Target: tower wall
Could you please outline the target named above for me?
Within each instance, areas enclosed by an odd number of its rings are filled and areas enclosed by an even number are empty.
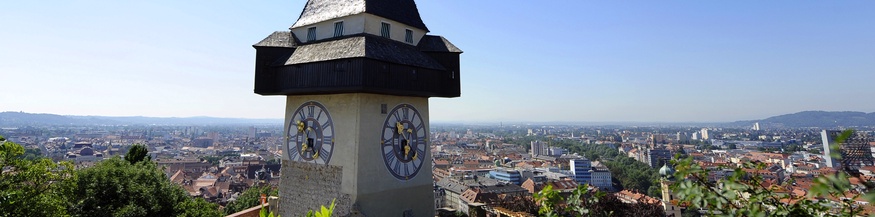
[[[280,193],[283,206],[279,208],[287,212],[282,216],[298,216],[306,213],[298,213],[297,208],[290,208],[285,205],[306,204],[315,199],[324,201],[326,197],[339,197],[338,200],[348,200],[350,205],[339,206],[336,214],[342,215],[359,213],[369,216],[434,216],[432,187],[431,155],[427,146],[425,160],[417,175],[409,180],[399,180],[390,174],[384,163],[380,146],[383,125],[388,114],[383,114],[383,105],[385,103],[387,112],[397,105],[404,103],[413,105],[423,117],[426,133],[429,129],[429,121],[428,99],[424,97],[412,97],[359,93],[344,94],[312,95],[287,96],[285,132],[288,132],[294,111],[302,104],[309,101],[316,101],[322,104],[329,112],[334,122],[335,144],[328,166],[309,163],[292,162],[292,167],[287,170],[284,164],[283,180],[280,184],[286,191]],[[315,177],[326,182],[312,185],[300,181]],[[312,195],[293,194],[289,192],[308,192]],[[289,161],[288,153],[284,153],[283,159]],[[288,141],[282,150],[289,151]],[[339,178],[339,183],[333,182]],[[304,166],[297,164],[310,164]]]

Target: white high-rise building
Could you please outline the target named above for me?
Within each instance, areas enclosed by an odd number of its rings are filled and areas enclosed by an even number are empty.
[[[760,129],[760,125],[757,121],[755,124],[754,122],[753,129],[755,131],[759,131]]]
[[[709,134],[709,130],[707,128],[703,128],[699,131],[701,132],[701,136],[702,140],[706,140],[710,139]]]

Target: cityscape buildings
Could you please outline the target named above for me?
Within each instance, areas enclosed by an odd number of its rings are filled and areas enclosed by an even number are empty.
[[[873,157],[872,147],[871,143],[872,141],[869,136],[865,134],[857,133],[850,135],[842,141],[837,141],[842,135],[842,131],[834,130],[823,130],[821,133],[822,142],[824,153],[823,157],[827,167],[834,168],[841,170],[845,168],[859,169],[859,168],[867,166],[875,166],[875,157]],[[838,151],[839,158],[833,157],[833,151]],[[836,146],[837,149],[831,148],[831,146]]]

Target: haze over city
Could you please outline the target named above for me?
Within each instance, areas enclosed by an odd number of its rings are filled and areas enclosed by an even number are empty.
[[[759,2],[747,1],[725,2],[605,2],[455,1],[417,1],[421,15],[432,34],[453,36],[453,43],[466,52],[461,58],[462,97],[430,100],[432,122],[472,121],[729,121],[755,119],[807,110],[875,112],[871,83],[875,78],[875,31],[872,27],[874,1],[813,2]],[[203,116],[255,118],[283,118],[285,98],[254,95],[252,74],[255,50],[251,46],[265,37],[265,33],[289,28],[305,0],[259,2],[169,1],[128,2],[10,1],[0,2],[0,39],[0,70],[3,82],[0,111],[18,111],[74,115],[143,116],[174,117]]]

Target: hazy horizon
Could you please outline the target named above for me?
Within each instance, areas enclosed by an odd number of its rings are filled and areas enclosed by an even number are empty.
[[[442,35],[463,50],[461,70],[462,97],[429,99],[431,122],[586,122],[707,123],[760,119],[811,110],[875,112],[874,90],[875,72],[875,29],[867,28],[875,17],[873,1],[811,2],[769,2],[747,1],[719,2],[684,1],[670,2],[522,2],[489,0],[477,1],[421,1],[416,1],[423,20],[433,35]],[[0,91],[1,110],[71,115],[174,117],[200,116],[263,119],[283,118],[285,110],[285,98],[253,94],[255,43],[275,31],[287,30],[296,20],[306,0],[271,0],[263,2],[184,2],[163,0],[142,2],[0,1],[1,48],[0,60],[4,91]]]

